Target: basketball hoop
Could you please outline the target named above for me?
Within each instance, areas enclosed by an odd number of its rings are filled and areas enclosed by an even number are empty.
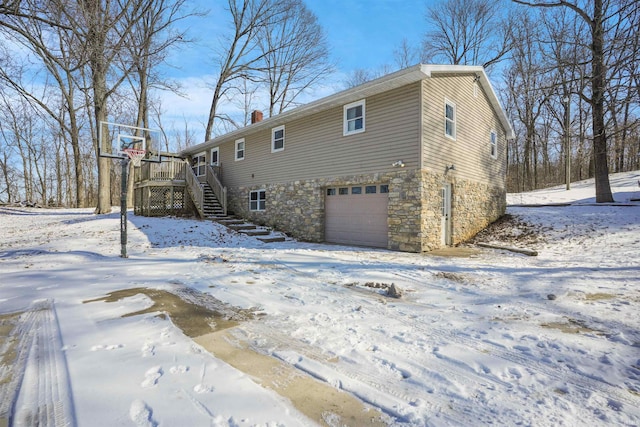
[[[146,150],[135,149],[131,148],[127,148],[122,150],[123,152],[127,154],[130,159],[135,167],[140,167],[141,165],[141,161],[144,157],[146,153]]]

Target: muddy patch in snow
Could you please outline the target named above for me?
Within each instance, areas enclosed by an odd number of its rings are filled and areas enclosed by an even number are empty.
[[[608,293],[589,293],[585,295],[585,299],[588,301],[608,300],[617,298],[616,297],[616,295]]]
[[[584,333],[592,333],[598,335],[604,335],[604,332],[586,326],[585,322],[575,319],[568,318],[566,322],[550,322],[541,324],[542,328],[556,329],[562,332],[571,334]]]
[[[13,367],[17,356],[16,349],[18,342],[12,335],[18,323],[19,317],[21,313],[14,313],[0,315],[0,427],[8,426],[10,406],[8,404],[13,397],[14,390],[11,386],[12,379],[15,374]]]
[[[114,302],[143,293],[154,302],[149,308],[122,315],[128,317],[148,313],[162,313],[161,316],[169,316],[173,323],[196,342],[216,357],[248,375],[256,382],[266,388],[273,390],[290,401],[300,412],[321,425],[328,426],[388,426],[387,422],[382,421],[384,415],[377,410],[368,407],[352,395],[313,378],[291,365],[269,355],[265,355],[255,351],[229,334],[229,330],[242,322],[256,317],[254,312],[229,306],[209,295],[188,289],[179,289],[176,294],[163,290],[143,288],[134,288],[112,292],[103,297],[83,302],[88,303],[101,301]]]
[[[18,322],[18,319],[21,313],[8,314],[0,315],[0,366],[7,366],[12,362],[16,355],[15,351],[16,341],[11,338],[11,334]],[[0,385],[6,382],[6,378],[0,375]]]
[[[229,328],[236,326],[239,322],[251,317],[251,311],[231,308],[216,300],[220,307],[224,306],[224,310],[220,310],[188,300],[182,296],[163,290],[144,288],[131,288],[112,292],[103,297],[85,301],[83,303],[89,303],[101,301],[108,302],[115,302],[128,297],[143,294],[152,300],[153,304],[148,308],[123,315],[124,318],[143,314],[160,312],[160,316],[169,316],[174,324],[180,328],[188,337],[194,337]],[[200,294],[203,299],[209,299],[214,297]]]

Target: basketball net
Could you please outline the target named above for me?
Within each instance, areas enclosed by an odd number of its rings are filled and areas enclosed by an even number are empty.
[[[135,168],[136,167],[140,167],[141,165],[141,161],[144,157],[147,151],[143,150],[130,148],[126,148],[128,149],[121,150],[126,153],[132,162]]]

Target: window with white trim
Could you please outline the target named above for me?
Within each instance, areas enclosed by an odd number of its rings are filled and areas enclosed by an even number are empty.
[[[264,211],[266,207],[266,190],[257,190],[255,191],[251,191],[249,195],[249,207],[250,211]]]
[[[235,159],[236,161],[245,159],[245,139],[240,139],[235,141]]]
[[[456,138],[456,107],[454,103],[446,99],[445,100],[445,134],[446,136],[455,140]]]
[[[278,152],[284,150],[285,136],[285,126],[283,125],[272,129],[272,139],[271,152]]]
[[[219,147],[215,147],[210,150],[210,165],[213,166],[219,166]]]
[[[361,100],[344,106],[344,115],[343,134],[344,136],[363,132],[365,131],[365,100]]]
[[[497,158],[497,134],[493,129],[490,133],[490,153],[492,158]]]
[[[193,171],[196,176],[204,176],[206,173],[206,154],[204,151],[193,156],[191,160],[191,166]]]

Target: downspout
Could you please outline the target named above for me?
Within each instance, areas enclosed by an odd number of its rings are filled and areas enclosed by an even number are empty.
[[[421,235],[425,235],[422,231],[424,219],[423,217],[424,183],[423,184],[422,179],[424,164],[424,146],[426,142],[424,132],[424,122],[425,118],[424,115],[426,84],[426,78],[420,81],[420,91],[419,114],[419,151],[418,172],[420,179],[420,217],[419,219]],[[420,252],[424,252],[424,243],[421,238],[420,247]]]

